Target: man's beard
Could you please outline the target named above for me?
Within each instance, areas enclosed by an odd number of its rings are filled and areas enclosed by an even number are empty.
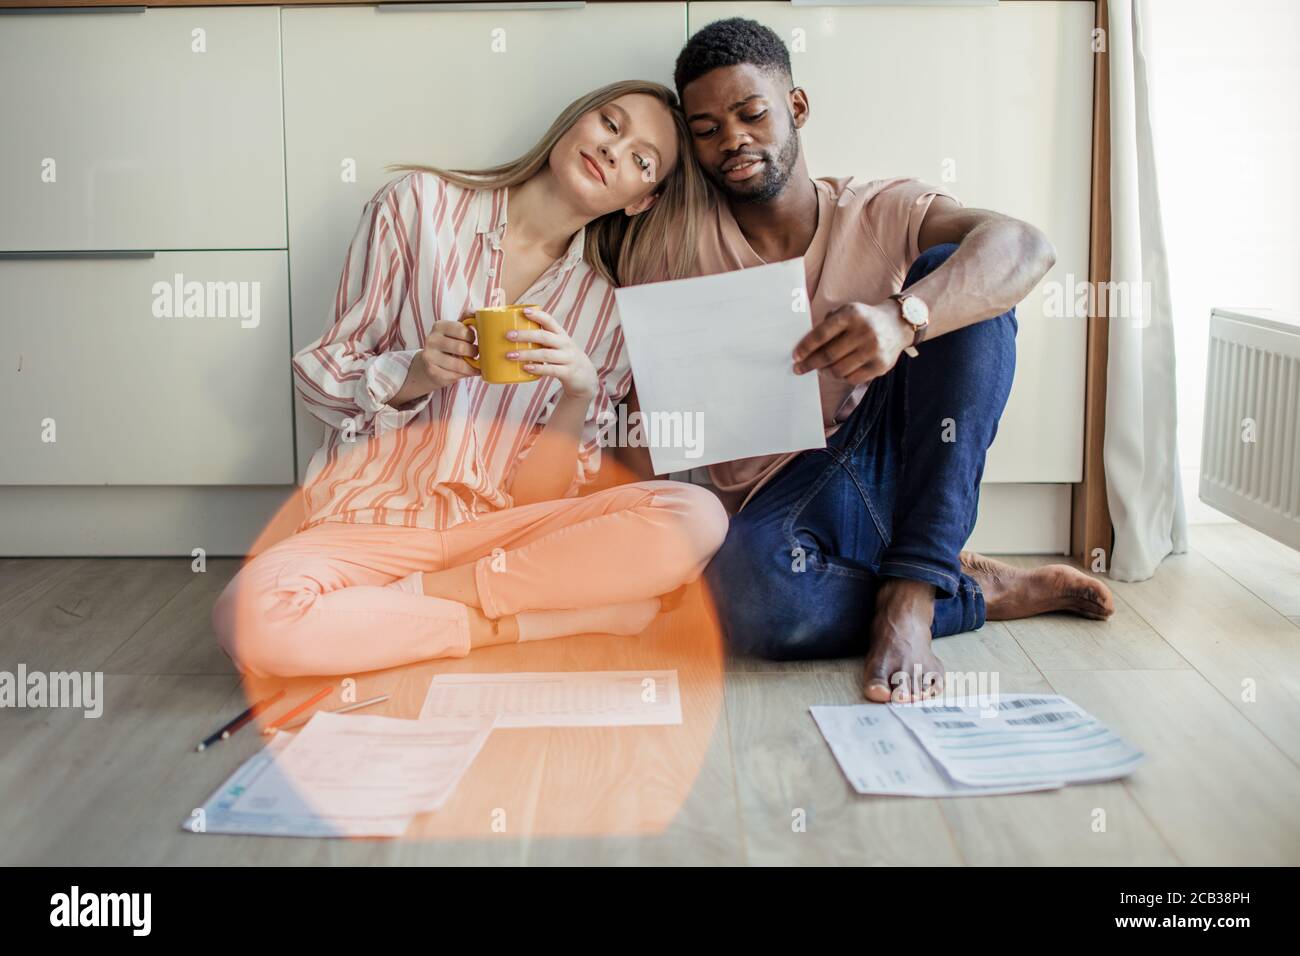
[[[764,168],[759,186],[754,189],[742,192],[732,188],[731,184],[723,178],[719,185],[732,201],[738,204],[747,204],[768,202],[781,194],[789,180],[794,165],[797,159],[799,146],[793,121],[791,115],[787,135],[777,156],[773,160],[767,152],[763,152]]]

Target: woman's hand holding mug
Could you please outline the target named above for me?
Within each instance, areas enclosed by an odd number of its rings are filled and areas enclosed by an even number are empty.
[[[506,337],[510,342],[534,343],[532,350],[507,352],[506,359],[521,361],[523,370],[535,375],[553,377],[561,383],[566,397],[589,400],[596,393],[598,378],[596,370],[588,355],[575,343],[560,324],[548,313],[538,308],[531,307],[524,310],[525,317],[537,323],[541,329],[519,329],[507,331]]]
[[[396,408],[469,377],[478,376],[478,372],[465,358],[475,356],[474,332],[458,321],[440,321],[435,323],[420,352],[414,357],[402,386],[389,402],[390,406]]]
[[[432,386],[431,391],[476,375],[478,371],[464,359],[477,355],[473,331],[458,321],[440,321],[435,323],[417,360],[425,377]]]

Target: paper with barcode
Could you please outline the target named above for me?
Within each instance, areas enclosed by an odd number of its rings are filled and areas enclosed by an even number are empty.
[[[439,674],[431,681],[419,719],[494,717],[497,728],[539,727],[681,725],[682,713],[676,670],[658,671],[630,671],[469,674]]]
[[[1006,694],[978,701],[953,702],[940,699],[912,704],[887,704],[952,780],[968,785],[989,786],[1055,781],[1068,784],[1102,781],[1128,775],[1146,756],[1068,698],[1056,695]]]
[[[844,706],[812,706],[811,713],[847,779],[857,792],[863,794],[929,797],[982,796],[1050,789],[1062,786],[1059,782],[970,786],[952,780],[886,704],[864,704]]]
[[[640,421],[619,422],[618,442],[648,447],[654,472],[660,475],[727,461],[826,447],[818,375],[793,373],[793,349],[812,328],[803,258],[796,259],[714,275],[619,288],[615,293],[640,407]]]

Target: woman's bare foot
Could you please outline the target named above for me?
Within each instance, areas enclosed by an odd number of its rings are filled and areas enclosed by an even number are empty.
[[[970,551],[961,551],[960,560],[964,572],[978,582],[984,594],[986,619],[992,621],[1019,619],[1053,611],[1066,611],[1097,620],[1104,620],[1114,613],[1114,604],[1109,588],[1080,569],[1067,564],[1055,564],[1032,568],[1019,568]]]
[[[659,596],[661,612],[667,612],[675,610],[680,607],[685,596],[691,586],[690,584],[684,584],[673,590]]]
[[[653,621],[661,609],[660,598],[649,599],[581,609],[521,612],[515,615],[519,641],[534,641],[581,634],[606,634],[632,636],[642,633]]]
[[[942,691],[943,666],[931,649],[931,632],[935,596],[933,586],[919,581],[891,578],[884,581],[877,592],[875,612],[870,627],[869,647],[865,663],[865,697],[875,702],[904,702],[934,695]]]

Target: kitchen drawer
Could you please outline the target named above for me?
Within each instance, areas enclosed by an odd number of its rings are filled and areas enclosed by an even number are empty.
[[[0,458],[0,484],[98,485],[289,484],[294,478],[287,265],[285,251],[160,253],[153,257],[0,259]],[[182,296],[173,294],[179,280]]]
[[[87,11],[0,16],[0,210],[0,250],[223,249],[285,248],[286,244],[278,8],[163,8],[136,12]]]

